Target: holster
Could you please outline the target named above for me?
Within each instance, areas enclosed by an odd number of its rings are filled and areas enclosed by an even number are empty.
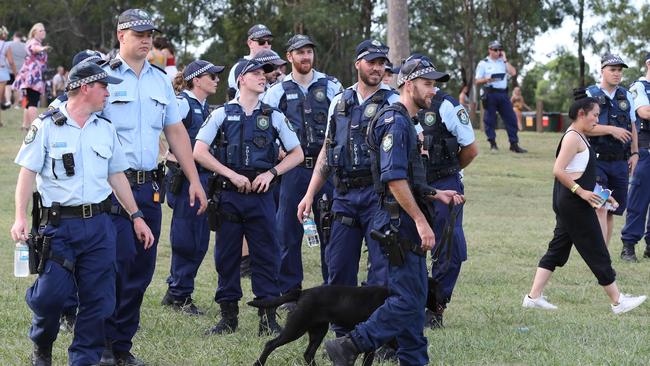
[[[166,162],[166,166],[170,169],[170,177],[168,191],[173,194],[176,195],[180,193],[183,185],[185,181],[185,176],[183,172],[178,163],[170,162]]]
[[[165,184],[165,178],[164,180],[166,170],[165,169],[165,164],[164,162],[160,162],[157,166],[154,179],[157,183],[159,187],[160,202],[161,204],[165,202],[166,194],[166,190],[167,188]]]
[[[333,201],[328,199],[320,198],[317,205],[318,207],[320,218],[320,226],[322,234],[322,239],[323,245],[326,245],[329,241],[331,234],[332,223],[334,217],[331,209]]]
[[[388,255],[389,264],[392,266],[402,266],[405,262],[406,253],[400,244],[400,238],[399,240],[397,229],[392,228],[384,233],[382,233],[376,230],[371,230],[371,237],[378,241],[384,252]]]
[[[207,207],[208,223],[209,229],[212,231],[217,231],[221,224],[219,212],[220,193],[218,185],[218,175],[214,174],[208,178],[207,189],[208,187],[208,209]]]

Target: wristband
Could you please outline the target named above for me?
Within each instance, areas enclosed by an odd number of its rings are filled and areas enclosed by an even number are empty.
[[[639,152],[632,152],[630,155],[630,157],[634,155],[639,155]]]
[[[268,170],[274,177],[277,177],[278,175],[278,173],[276,169],[274,168],[276,167],[273,167]]]
[[[579,187],[580,189],[580,185],[576,183],[576,184],[573,185],[570,189],[571,193],[575,194],[575,192],[576,192]]]

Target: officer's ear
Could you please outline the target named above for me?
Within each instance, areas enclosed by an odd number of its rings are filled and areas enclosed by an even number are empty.
[[[359,68],[359,65],[362,59],[358,59],[360,60],[356,60],[354,66],[355,64],[355,68],[358,72]]]
[[[292,51],[287,51],[286,53],[286,57],[289,63],[292,63],[293,62],[292,58],[293,59],[291,52]]]
[[[126,31],[124,30],[118,30],[117,33],[117,38],[120,44],[124,42],[124,37],[126,33]]]

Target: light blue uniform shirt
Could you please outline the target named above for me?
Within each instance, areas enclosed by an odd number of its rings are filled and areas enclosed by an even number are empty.
[[[109,197],[112,190],[106,179],[111,175],[128,169],[128,164],[114,128],[112,124],[92,113],[82,129],[73,121],[66,110],[67,102],[63,102],[59,110],[68,118],[62,126],[55,125],[49,116],[42,120],[38,118],[34,121],[14,162],[29,170],[37,173],[36,182],[45,207],[50,207],[53,202],[58,202],[63,206],[74,206],[98,203]],[[62,158],[65,153],[72,153],[74,158],[74,176],[66,176]]]
[[[177,95],[176,99],[178,106],[179,110],[179,114],[183,120],[189,113],[190,109],[189,103],[186,98]],[[204,100],[203,102],[199,102],[199,99],[189,90],[183,90],[183,92],[187,94],[190,98],[194,99],[201,104],[202,107],[204,107],[208,100]],[[201,110],[195,110],[194,113],[198,114],[202,114],[204,112]]]
[[[146,61],[138,79],[133,70],[124,62],[117,68],[112,70],[108,64],[102,68],[110,75],[124,79],[120,84],[109,84],[108,88],[110,95],[102,114],[112,121],[124,150],[130,169],[151,171],[156,168],[159,149],[159,137],[164,127],[181,122],[181,117],[176,99],[171,83],[166,74],[155,68]],[[117,59],[121,59],[118,54]]]
[[[281,82],[275,84],[267,90],[263,100],[264,103],[278,109],[281,98],[285,93]],[[342,85],[337,81],[328,80],[327,87],[327,99],[332,100],[340,92],[343,90]],[[309,87],[320,79],[328,77],[323,73],[313,70],[313,78],[306,87],[296,82],[303,94],[307,95]],[[289,73],[282,81],[293,81],[293,73]]]
[[[441,104],[439,110],[440,116],[448,131],[454,136],[455,136],[459,144],[464,147],[469,145],[475,141],[475,134],[468,114],[462,105],[454,106],[449,100],[445,99]],[[467,117],[464,123],[460,118],[463,114]]]
[[[625,90],[627,99],[630,106],[629,111],[631,123],[632,122],[636,124],[636,115],[635,111],[636,109],[635,105],[634,96],[628,91],[623,88]],[[614,100],[617,89],[622,87],[618,86],[613,93],[609,93],[598,85],[595,85],[609,98],[610,102]],[[588,88],[585,93],[590,97],[592,96]],[[637,128],[638,131],[638,125]]]
[[[287,152],[290,151],[294,148],[300,145],[297,135],[289,128],[287,119],[281,112],[274,110],[271,116],[272,125],[278,133],[278,136]],[[226,118],[225,107],[220,107],[211,113],[207,120],[200,129],[196,137],[196,139],[201,141],[209,145],[213,142],[219,129]],[[239,104],[238,99],[234,99],[228,102],[230,104]],[[260,102],[253,110],[258,110],[261,106]]]
[[[634,82],[630,88],[630,91],[634,97],[634,112],[641,107],[650,105],[646,91],[645,86],[640,81],[647,81],[646,78],[639,78],[639,81]]]
[[[507,89],[507,81],[509,76],[506,67],[506,63],[501,59],[493,60],[488,57],[479,62],[476,69],[475,76],[476,79],[480,79],[488,77],[494,74],[506,73],[503,80],[493,81],[495,82],[486,83],[485,85],[495,88],[500,89]]]

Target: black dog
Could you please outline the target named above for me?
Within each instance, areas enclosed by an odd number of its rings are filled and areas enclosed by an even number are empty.
[[[275,307],[288,302],[297,301],[296,309],[288,314],[286,324],[279,335],[266,343],[263,351],[254,365],[264,365],[270,353],[280,346],[291,342],[299,338],[306,333],[309,333],[309,343],[303,356],[308,365],[315,365],[314,357],[328,330],[330,322],[352,330],[359,323],[367,320],[374,311],[384,303],[389,294],[388,288],[377,286],[364,286],[360,287],[332,285],[328,286],[320,286],[304,290],[294,290],[278,298],[265,300],[254,300],[247,303],[248,305],[259,308]],[[429,277],[428,284],[427,308],[433,311],[436,306],[436,296],[437,282]],[[364,354],[363,365],[371,365],[374,358],[374,351]]]

